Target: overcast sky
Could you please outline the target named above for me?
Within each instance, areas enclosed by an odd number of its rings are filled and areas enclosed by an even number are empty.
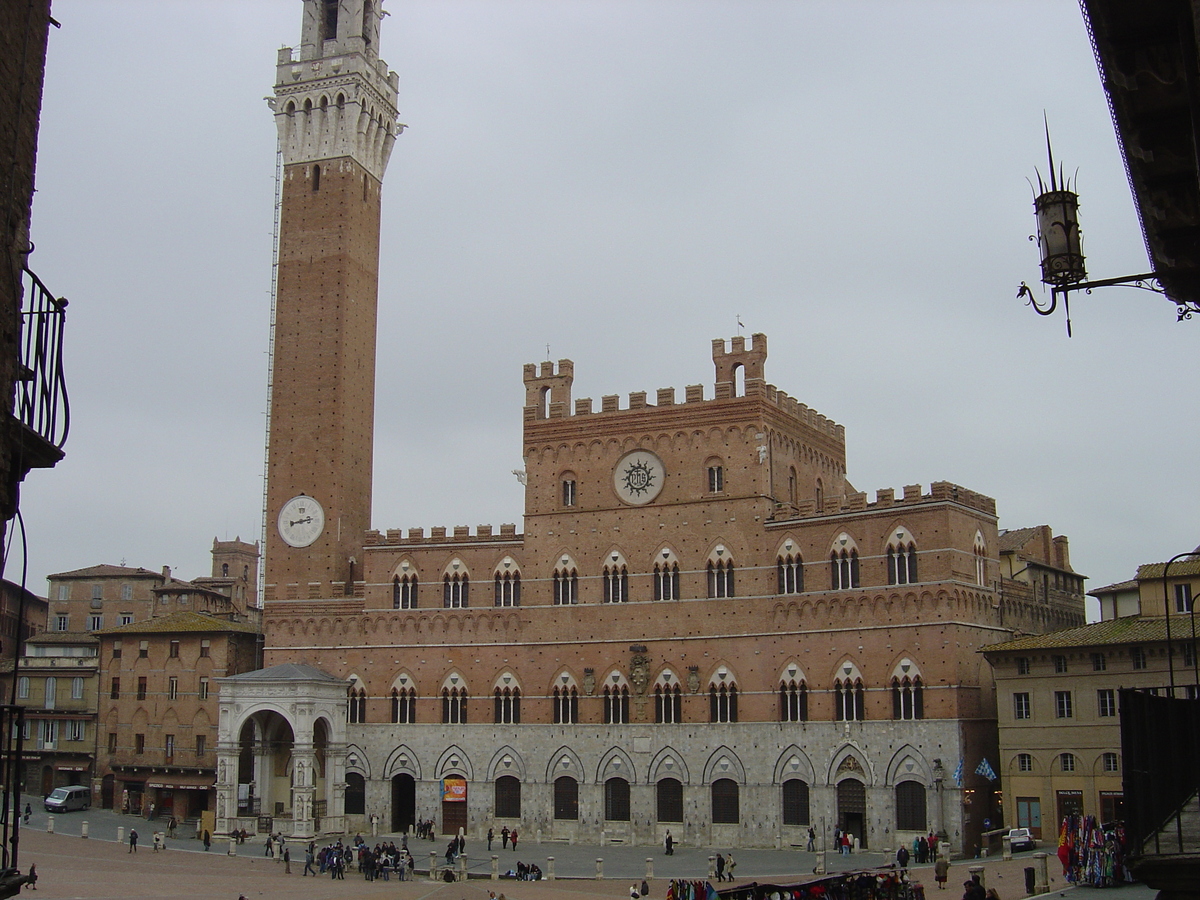
[[[1071,540],[1072,562],[1092,588],[1132,577],[1139,563],[1162,560],[1198,544],[1195,383],[1200,322],[1176,323],[1172,305],[1155,294],[1113,287],[1072,302],[1074,338],[1067,340],[1063,315],[1041,319],[1014,297],[1019,283],[1039,279],[1030,184],[1036,167],[1045,172],[1044,109],[1059,158],[1078,178],[1089,274],[1098,279],[1147,271],[1146,255],[1084,24],[1075,0],[1019,2],[479,2],[387,0],[380,54],[400,76],[400,119],[410,127],[397,142],[384,183],[373,521],[377,529],[521,522],[521,365],[549,357],[575,360],[575,397],[639,391],[713,381],[710,339],[760,331],[769,336],[768,380],[846,427],[849,480],[862,491],[947,479],[996,498],[1002,529],[1047,524]],[[208,574],[212,538],[260,538],[276,131],[263,97],[272,92],[277,47],[299,45],[300,0],[178,1],[54,0],[39,148],[31,265],[52,291],[71,300],[65,355],[73,424],[63,463],[27,477],[21,501],[29,538],[29,587],[44,594],[47,574],[100,563],[174,567],[181,578]]]

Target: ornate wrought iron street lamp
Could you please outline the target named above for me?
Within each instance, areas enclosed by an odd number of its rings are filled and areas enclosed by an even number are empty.
[[[1048,316],[1056,310],[1059,295],[1063,297],[1067,323],[1067,335],[1071,336],[1069,305],[1069,292],[1080,290],[1090,293],[1093,288],[1124,284],[1163,293],[1161,286],[1152,286],[1148,282],[1157,280],[1156,272],[1088,282],[1078,215],[1079,199],[1072,183],[1060,167],[1056,173],[1047,125],[1046,133],[1049,184],[1037,173],[1038,185],[1034,205],[1038,229],[1029,239],[1038,243],[1041,259],[1041,282],[1051,288],[1051,299],[1048,306],[1043,307],[1027,284],[1022,281],[1017,296],[1024,299],[1039,315]]]

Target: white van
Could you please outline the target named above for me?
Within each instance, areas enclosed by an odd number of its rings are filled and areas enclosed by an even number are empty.
[[[74,785],[55,788],[44,800],[45,811],[54,813],[88,809],[90,805],[91,790],[87,786]]]

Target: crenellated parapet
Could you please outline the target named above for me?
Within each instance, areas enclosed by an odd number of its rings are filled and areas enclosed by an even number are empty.
[[[596,418],[643,414],[647,411],[688,408],[686,415],[692,415],[697,408],[718,407],[730,400],[754,398],[799,425],[828,437],[840,445],[845,443],[845,428],[764,380],[767,345],[765,334],[754,334],[749,348],[744,337],[733,337],[728,347],[723,339],[713,340],[713,356],[716,378],[713,397],[706,400],[704,386],[700,384],[687,385],[680,400],[676,387],[657,388],[652,399],[647,391],[631,391],[624,406],[620,394],[602,395],[599,410],[591,397],[572,399],[574,364],[570,359],[560,359],[556,365],[550,361],[525,364],[523,373],[526,395],[524,418],[527,423],[543,420],[592,417]],[[739,377],[744,384],[742,392],[737,392]]]
[[[364,0],[346,0],[345,15],[338,15],[335,35],[327,36],[320,32],[317,7],[307,3],[302,47],[298,51],[286,46],[278,51],[275,95],[268,100],[275,117],[284,165],[350,157],[381,182],[396,138],[403,128],[397,121],[399,77],[377,56],[379,6],[364,5]]]
[[[816,517],[852,513],[867,513],[950,501],[992,517],[996,517],[996,504],[993,498],[949,482],[932,482],[928,492],[923,494],[921,485],[905,485],[899,498],[893,488],[878,489],[874,501],[868,501],[866,492],[852,492],[842,496],[826,497],[821,500],[801,500],[795,504],[779,503],[772,521],[776,523]]]
[[[523,539],[523,535],[518,534],[514,523],[503,523],[497,533],[492,525],[477,525],[473,535],[469,526],[454,526],[449,532],[445,526],[431,527],[427,536],[424,528],[374,530],[366,532],[363,546],[379,548],[397,546],[443,546],[450,544],[467,546],[477,544],[520,543]]]

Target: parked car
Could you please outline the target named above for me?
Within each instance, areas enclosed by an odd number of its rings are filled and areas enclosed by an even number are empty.
[[[90,806],[91,792],[89,787],[78,785],[74,785],[55,788],[44,800],[44,807],[47,812],[57,813],[88,809]]]
[[[1036,848],[1036,842],[1029,828],[1013,828],[1008,833],[1011,851],[1031,850]]]

